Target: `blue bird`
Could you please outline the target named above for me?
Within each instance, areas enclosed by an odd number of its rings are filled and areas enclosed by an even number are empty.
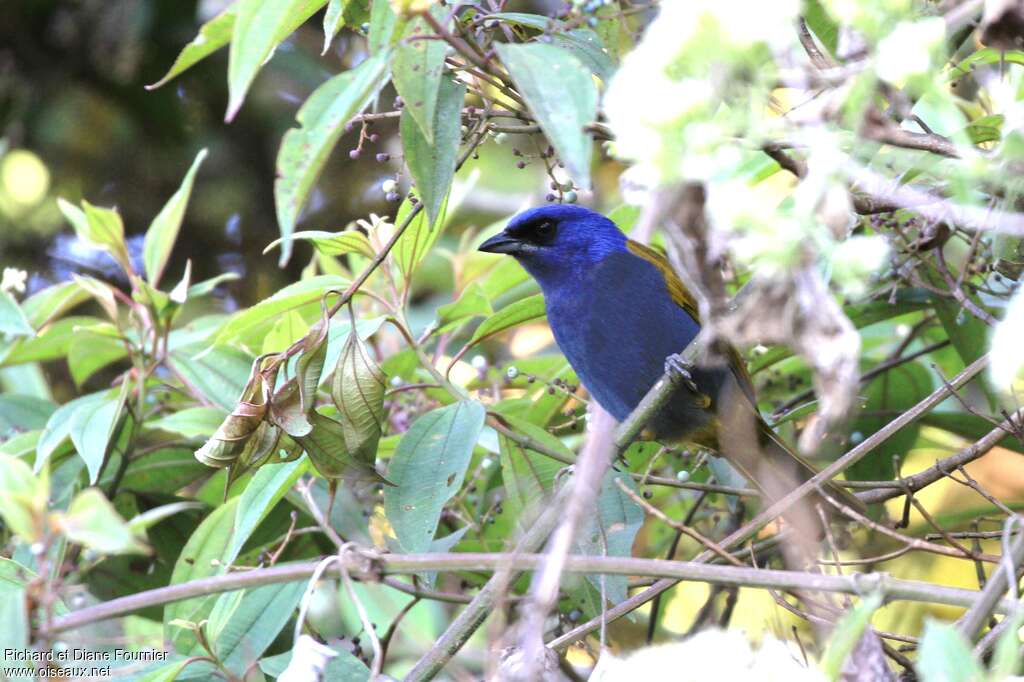
[[[623,421],[671,365],[686,373],[696,390],[679,390],[647,427],[662,442],[694,442],[720,451],[725,429],[742,430],[744,420],[761,458],[753,459],[744,454],[721,452],[748,480],[775,498],[787,491],[764,480],[774,475],[791,487],[815,474],[815,470],[782,442],[760,416],[749,376],[738,353],[731,350],[729,366],[709,369],[680,367],[678,355],[701,331],[697,308],[693,298],[661,253],[627,238],[611,220],[596,212],[574,205],[550,205],[528,210],[512,218],[505,230],[481,244],[480,251],[512,255],[539,284],[544,295],[548,320],[557,343],[590,395],[617,420]],[[831,484],[825,492],[855,509],[861,506],[854,496]]]

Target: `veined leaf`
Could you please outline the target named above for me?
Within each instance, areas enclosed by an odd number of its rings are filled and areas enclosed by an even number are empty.
[[[180,185],[151,223],[144,238],[143,255],[144,266],[148,282],[152,287],[157,287],[177,238],[191,192],[195,176],[207,153],[207,149],[202,149],[197,155]]]
[[[115,210],[94,206],[83,199],[81,209],[58,197],[58,205],[65,217],[71,224],[79,238],[88,244],[106,251],[119,263],[126,273],[131,272],[130,261],[124,239],[124,230],[121,218]]]
[[[234,561],[251,534],[306,471],[306,460],[298,459],[294,461],[282,464],[268,464],[260,468],[248,483],[241,497],[241,501],[237,508],[234,533],[225,557],[227,561]]]
[[[372,259],[375,253],[366,236],[358,230],[347,230],[339,232],[315,231],[300,231],[291,235],[291,240],[306,240],[311,241],[318,252],[328,256],[340,256],[352,253],[357,253]],[[264,250],[265,254],[285,241],[283,237],[271,242]]]
[[[170,584],[178,584],[223,573],[230,563],[223,560],[231,543],[236,512],[241,497],[235,497],[214,509],[194,531],[183,548],[175,564]],[[164,609],[165,636],[179,653],[188,654],[195,644],[195,638],[191,631],[170,625],[174,620],[185,620],[197,623],[208,615],[216,598],[215,594],[169,603]]]
[[[408,115],[417,125],[423,138],[429,146],[433,144],[435,125],[438,120],[436,112],[445,58],[448,48],[444,41],[423,38],[434,34],[423,17],[417,17],[410,21],[402,40],[395,49],[392,58],[391,69],[394,86],[404,103],[403,120]],[[462,117],[457,115],[453,122],[457,132]],[[406,138],[403,132],[402,137],[404,143]]]
[[[432,125],[433,141],[426,137],[421,126],[408,106],[403,109],[400,124],[400,131],[406,163],[414,180],[432,229],[438,229],[438,218],[455,173],[461,125],[461,111],[466,89],[464,85],[455,82],[443,76],[438,85],[436,108],[432,113],[434,117]]]
[[[116,397],[80,403],[70,416],[69,435],[79,455],[87,465],[90,484],[95,485],[103,465],[116,441],[115,435],[128,418],[125,407],[131,383],[126,379]]]
[[[467,345],[467,348],[510,328],[528,322],[544,318],[546,314],[542,294],[536,294],[510,304],[499,310],[479,325]]]
[[[514,440],[500,434],[498,438],[502,478],[505,488],[504,503],[521,525],[529,523],[532,519],[523,517],[524,513],[536,514],[544,507],[549,498],[556,475],[565,465],[549,457],[525,448]],[[517,432],[526,435],[550,448],[561,451],[569,458],[574,458],[573,453],[557,438],[544,429],[526,421],[503,414],[502,419],[506,420]]]
[[[308,417],[314,429],[307,435],[294,438],[305,450],[316,469],[326,478],[344,478],[350,481],[391,483],[379,474],[372,464],[356,458],[347,446],[344,426],[336,421],[313,410]]]
[[[563,48],[543,43],[513,44],[496,44],[499,56],[537,121],[578,186],[589,190],[592,143],[583,127],[595,120],[598,100],[597,88],[587,68],[574,56]]]
[[[372,56],[353,69],[332,78],[316,89],[299,110],[297,117],[300,127],[291,129],[285,133],[278,153],[276,166],[278,175],[275,185],[275,198],[278,222],[283,240],[280,264],[288,263],[292,250],[291,237],[301,211],[329,155],[343,132],[345,123],[363,109],[385,85],[387,61],[384,56]],[[382,6],[388,3],[374,3]]]
[[[368,46],[370,54],[375,56],[384,52],[394,45],[402,34],[406,19],[396,15],[389,2],[370,2],[370,12],[368,38]]]
[[[5,291],[0,291],[0,333],[15,337],[21,336],[28,337],[34,336],[35,331],[21,308],[12,296]]]
[[[210,403],[228,412],[234,409],[237,396],[241,395],[249,376],[253,360],[252,356],[240,349],[229,346],[215,345],[207,349],[200,350],[199,344],[172,351],[171,358],[175,370],[185,381]]]
[[[239,109],[256,74],[272,53],[275,47],[317,10],[325,4],[327,0],[237,0],[235,17],[232,28],[228,72],[229,103],[225,120],[231,121]]]
[[[377,446],[386,416],[383,406],[386,378],[354,327],[343,348],[334,372],[331,394],[340,416],[349,450],[355,458],[372,466],[375,461]]]
[[[72,280],[52,285],[39,291],[25,299],[21,304],[21,308],[30,323],[34,328],[38,329],[50,323],[90,297],[76,281]]]
[[[440,306],[437,311],[437,322],[439,331],[446,331],[476,316],[483,315],[491,315],[493,311],[489,300],[481,283],[476,280],[468,284],[456,301]]]
[[[644,513],[640,506],[622,491],[616,481],[620,481],[633,491],[637,487],[628,474],[609,470],[604,476],[597,504],[597,514],[590,516],[580,530],[576,544],[582,554],[626,557],[631,556],[634,539],[644,520]],[[625,576],[604,576],[605,590],[608,600],[615,605],[626,599],[628,583]],[[600,591],[601,577],[587,576],[594,587]]]
[[[221,468],[233,465],[247,448],[260,447],[262,439],[253,436],[264,424],[263,419],[267,412],[269,397],[269,389],[266,378],[259,372],[257,367],[253,367],[248,383],[231,413],[222,423],[214,434],[195,454],[197,460],[210,467]],[[269,435],[264,428],[262,435]]]
[[[395,532],[400,547],[406,552],[425,552],[431,547],[443,507],[461,487],[473,450],[483,425],[486,412],[482,404],[475,401],[462,401],[430,412],[417,419],[402,438],[390,462],[388,474],[395,486],[384,491],[386,517]]]
[[[280,315],[293,310],[297,310],[318,304],[324,292],[329,289],[343,289],[349,284],[348,280],[334,275],[322,275],[297,282],[284,288],[253,306],[236,314],[222,327],[216,336],[219,343],[240,340],[247,341],[257,339],[261,340]]]
[[[240,677],[253,667],[261,655],[272,643],[291,618],[305,591],[306,585],[301,581],[286,583],[272,584],[245,591],[240,601],[214,641],[215,652],[227,670]],[[182,679],[189,679],[187,672]]]

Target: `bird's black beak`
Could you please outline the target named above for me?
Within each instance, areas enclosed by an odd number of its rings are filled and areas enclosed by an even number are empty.
[[[513,255],[522,252],[523,243],[503,232],[492,237],[481,244],[478,250],[483,252]]]

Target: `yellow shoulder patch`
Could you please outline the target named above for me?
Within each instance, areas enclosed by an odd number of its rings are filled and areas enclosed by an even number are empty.
[[[627,240],[627,248],[630,252],[654,265],[662,275],[665,280],[668,290],[673,301],[687,312],[693,319],[699,323],[699,316],[697,302],[674,271],[671,265],[665,256],[659,252],[647,246],[632,240]]]

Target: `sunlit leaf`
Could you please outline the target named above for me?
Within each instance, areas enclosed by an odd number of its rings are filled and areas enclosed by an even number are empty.
[[[188,388],[198,393],[207,404],[219,407],[228,413],[234,408],[236,399],[244,389],[249,376],[253,360],[252,356],[240,349],[228,346],[215,345],[207,349],[201,349],[195,346],[188,346],[172,352],[171,359],[175,371],[187,384]]]
[[[47,510],[49,487],[45,472],[37,478],[26,463],[9,455],[0,455],[0,517],[10,531],[20,536],[27,542],[32,542],[38,539],[44,530],[44,516]]]
[[[485,407],[476,401],[462,401],[427,413],[417,419],[403,437],[389,464],[388,475],[395,485],[384,490],[385,514],[395,532],[399,546],[406,552],[425,552],[431,546],[444,505],[454,496],[461,486],[476,442],[484,423]]]
[[[923,682],[977,682],[985,679],[984,672],[975,658],[968,642],[952,624],[930,620],[925,623],[924,635],[921,640],[916,663],[916,671]]]
[[[274,189],[278,223],[283,240],[280,262],[283,266],[289,260],[292,250],[291,237],[299,216],[327,159],[344,130],[344,124],[367,105],[387,82],[385,77],[387,62],[385,56],[373,56],[351,70],[333,77],[315,90],[299,110],[296,118],[301,127],[289,129],[283,137],[276,163],[278,177]],[[377,7],[388,3],[373,3]]]
[[[207,153],[207,149],[202,149],[195,158],[180,185],[151,223],[145,236],[143,250],[143,259],[146,275],[151,286],[157,287],[177,238],[191,192],[195,176]]]
[[[95,485],[105,462],[117,440],[115,436],[128,418],[125,404],[129,394],[131,382],[124,381],[118,395],[78,404],[75,410],[70,414],[69,435],[76,450],[88,468],[90,484]]]
[[[481,283],[476,280],[468,284],[456,301],[440,306],[437,311],[437,322],[439,331],[444,332],[476,316],[487,316],[493,314],[493,309]]]
[[[262,340],[280,316],[290,311],[317,310],[324,292],[330,289],[343,289],[349,284],[346,279],[332,275],[322,275],[294,283],[279,290],[273,295],[246,309],[239,311],[221,328],[217,335],[217,340],[221,342]],[[261,342],[257,347],[263,347]]]
[[[536,294],[510,304],[499,310],[482,322],[476,330],[467,346],[471,346],[506,330],[524,323],[544,318],[546,314],[542,294]]]
[[[202,25],[196,37],[183,48],[166,74],[158,81],[147,86],[147,89],[154,89],[163,85],[181,73],[228,43],[231,37],[235,22],[236,6],[231,4],[217,15]]]
[[[22,336],[33,336],[35,331],[21,308],[11,295],[5,291],[0,291],[0,334],[6,334],[13,337]]]
[[[232,120],[240,107],[256,74],[270,56],[277,45],[318,9],[325,4],[327,0],[235,0],[236,15],[232,27],[228,72],[229,102],[226,117],[227,122]]]
[[[574,56],[563,48],[542,43],[516,44],[502,44],[495,45],[499,55],[524,99],[571,176],[578,186],[589,190],[592,142],[583,127],[596,119],[598,92],[588,69]]]
[[[146,553],[146,548],[134,535],[128,525],[121,517],[100,490],[96,488],[88,488],[74,497],[68,510],[59,517],[58,525],[65,536],[71,541],[103,554],[132,553]]]
[[[528,524],[544,506],[550,495],[556,475],[565,465],[547,456],[525,448],[514,440],[499,433],[500,460],[505,492],[503,503],[521,524]],[[503,414],[502,419],[508,422],[514,431],[527,436],[551,449],[562,452],[566,457],[573,459],[574,455],[560,440],[542,428],[523,420]],[[524,517],[523,513],[529,513],[530,517]]]
[[[821,663],[821,667],[828,680],[838,680],[847,660],[856,647],[857,643],[870,625],[870,620],[872,616],[882,604],[882,595],[878,593],[872,593],[860,601],[853,609],[848,611],[836,625],[830,637]]]
[[[357,253],[372,259],[375,253],[365,234],[357,230],[349,230],[340,232],[314,231],[300,231],[291,235],[291,240],[306,240],[311,241],[318,252],[328,256],[340,256],[352,253]],[[271,242],[264,250],[264,254],[286,241],[283,237]]]

